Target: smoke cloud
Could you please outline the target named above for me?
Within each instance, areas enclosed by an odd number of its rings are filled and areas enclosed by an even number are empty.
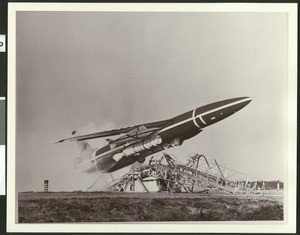
[[[81,172],[84,178],[85,177],[90,179],[89,185],[88,183],[85,190],[98,191],[106,191],[111,189],[112,183],[131,170],[139,165],[139,162],[132,165],[111,173],[107,174],[103,174],[98,171],[90,172],[85,172],[80,169],[76,170]],[[98,126],[94,122],[90,121],[87,124],[77,129],[75,135],[82,135],[87,134],[114,129],[117,127],[113,122],[107,122],[103,124]],[[93,149],[100,148],[109,143],[103,138],[99,138],[97,139],[87,140],[87,142]],[[78,154],[76,158],[80,155],[80,148],[78,148]],[[119,137],[117,136],[113,136],[112,139]]]

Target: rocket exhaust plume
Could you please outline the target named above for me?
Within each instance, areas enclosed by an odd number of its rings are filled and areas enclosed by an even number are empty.
[[[77,170],[82,174],[91,176],[89,185],[87,185],[86,190],[105,191],[109,190],[112,181],[118,178],[128,172],[132,167],[128,167],[115,172],[109,174],[105,174],[101,173],[97,170],[93,161],[88,161],[90,160],[95,149],[100,146],[106,144],[106,140],[99,138],[101,139],[96,139],[84,141],[76,141],[76,143],[79,148],[79,157],[74,159],[74,164]],[[71,134],[74,135],[79,135],[99,130],[108,129],[112,129],[116,127],[112,122],[108,122],[104,124],[97,127],[96,124],[90,121],[84,126],[72,131]],[[95,175],[97,177],[95,180]]]

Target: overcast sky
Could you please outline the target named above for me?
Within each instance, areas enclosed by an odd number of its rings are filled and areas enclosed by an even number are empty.
[[[284,180],[285,149],[287,131],[286,127],[287,61],[287,14],[281,13],[163,13],[31,12],[17,12],[17,52],[16,56],[17,68],[16,89],[17,93],[16,166],[17,172],[16,181],[17,191],[34,190],[43,190],[43,179],[50,179],[50,190],[69,190],[86,189],[99,176],[83,174],[74,170],[73,160],[80,153],[74,143],[53,144],[58,140],[70,136],[70,132],[76,129],[87,131],[107,130],[166,119],[206,104],[225,99],[244,96],[255,97],[251,103],[233,116],[207,128],[199,135],[185,142],[182,146],[168,151],[175,154],[178,160],[184,162],[187,155],[193,152],[204,154],[210,161],[217,160],[219,164],[265,180]]]

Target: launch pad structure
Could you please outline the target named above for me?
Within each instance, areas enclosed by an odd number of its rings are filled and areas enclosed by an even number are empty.
[[[153,191],[153,185],[157,186],[154,191],[164,192],[205,193],[213,192],[237,195],[262,195],[265,189],[265,182],[260,179],[246,175],[219,165],[215,159],[214,163],[208,161],[205,156],[196,153],[188,156],[186,164],[178,163],[168,153],[164,153],[160,158],[156,159],[152,156],[148,163],[134,169],[117,179],[112,185],[113,191],[124,192],[134,192],[138,191],[137,188],[143,192]],[[149,182],[152,182],[152,189],[149,188]]]

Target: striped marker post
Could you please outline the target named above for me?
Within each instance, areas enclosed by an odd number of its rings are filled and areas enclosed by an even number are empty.
[[[44,192],[48,192],[48,188],[49,180],[44,180]]]

